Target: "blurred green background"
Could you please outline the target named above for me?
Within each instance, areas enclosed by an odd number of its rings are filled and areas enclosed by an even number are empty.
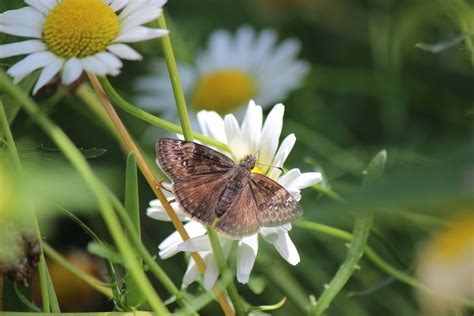
[[[473,211],[474,175],[474,123],[474,96],[473,51],[463,41],[436,54],[417,48],[416,43],[444,43],[466,32],[474,32],[473,1],[449,0],[343,0],[181,1],[173,0],[165,6],[174,50],[178,61],[192,62],[196,51],[206,45],[209,34],[220,27],[234,32],[243,23],[259,29],[270,27],[278,31],[280,40],[292,36],[302,41],[301,58],[311,63],[311,70],[300,89],[293,92],[287,100],[283,135],[296,133],[297,143],[287,162],[287,167],[297,167],[304,171],[322,171],[325,176],[325,185],[346,198],[346,203],[337,202],[311,189],[304,190],[302,201],[306,219],[351,231],[356,212],[366,209],[376,210],[375,226],[380,233],[377,238],[371,237],[370,244],[388,261],[401,270],[412,273],[419,247],[458,211]],[[311,295],[318,297],[343,260],[347,249],[343,241],[295,227],[290,234],[301,255],[301,263],[295,267],[288,265],[268,244],[261,242],[261,247],[249,286],[239,286],[239,291],[247,301],[255,305],[272,304],[287,296],[287,303],[274,315],[298,315],[304,313]],[[333,303],[326,315],[419,315],[420,311],[413,288],[392,279],[363,258],[360,268]],[[103,154],[91,155],[89,161],[104,177],[119,196],[123,195],[125,156],[118,144],[89,109],[71,93],[49,112],[50,116],[81,149],[105,149]],[[36,186],[50,186],[61,181],[74,183],[76,175],[53,144],[24,113],[20,112],[12,126],[23,161],[42,165],[42,172],[31,172]],[[42,218],[41,225],[48,241],[58,249],[84,248],[90,240],[76,224],[60,213],[50,213]],[[146,74],[152,57],[161,56],[160,41],[150,41],[135,46],[144,56],[143,62],[125,63],[122,75],[110,79],[116,89],[128,99],[133,99],[132,80],[140,75]],[[100,216],[86,193],[76,192],[67,202],[60,198],[68,187],[55,189],[52,197],[80,217],[105,239],[109,237]],[[173,231],[171,224],[158,222],[146,217],[145,211],[154,194],[140,177],[140,199],[143,239],[151,251]],[[383,179],[375,185],[362,189],[363,171],[372,157],[382,149],[388,150],[388,164]],[[186,268],[185,257],[178,255],[159,262],[178,285]],[[120,112],[122,119],[137,140],[148,125]],[[22,1],[1,0],[0,11],[24,6]],[[218,305],[212,303],[203,310],[204,315],[219,314]],[[144,147],[146,154],[153,158],[153,147]],[[8,42],[12,39],[0,34],[0,43]],[[38,95],[38,101],[47,101],[50,95]],[[101,309],[110,310],[111,304],[105,301]],[[157,284],[161,297],[166,297],[166,292]],[[13,60],[2,61],[2,67],[11,64]],[[57,169],[58,164],[72,174]],[[194,283],[190,290],[200,291]],[[394,249],[387,249],[386,244],[392,244]],[[59,181],[61,173],[68,176]]]

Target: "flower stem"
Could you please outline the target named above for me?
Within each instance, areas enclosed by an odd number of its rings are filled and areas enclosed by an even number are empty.
[[[112,202],[126,230],[130,232],[130,236],[133,244],[137,249],[141,257],[145,262],[148,267],[153,274],[163,285],[167,289],[170,294],[175,296],[178,303],[183,307],[187,308],[189,305],[185,298],[182,296],[179,290],[165,272],[158,264],[148,252],[138,236],[136,229],[133,224],[124,207],[113,193],[109,192]],[[188,309],[187,312],[191,313],[193,312]]]
[[[139,311],[133,311],[131,312],[92,312],[86,313],[82,312],[78,313],[38,313],[16,312],[1,312],[1,316],[29,316],[27,315],[34,316],[156,316],[153,312]]]
[[[111,289],[105,284],[96,278],[86,273],[72,264],[65,258],[49,245],[43,241],[43,249],[48,257],[67,270],[72,274],[97,291],[105,296],[110,299],[113,297]]]
[[[95,90],[114,125],[120,137],[119,138],[127,152],[132,152],[136,155],[137,165],[151,188],[160,201],[171,220],[175,228],[178,232],[183,240],[189,239],[189,236],[181,222],[169,203],[166,197],[161,190],[160,182],[155,179],[153,174],[143,157],[143,156],[129,134],[106,95],[95,75],[88,74],[91,82]],[[227,315],[233,315],[233,312],[224,295],[216,288],[213,290],[226,316]],[[193,252],[191,255],[199,269],[203,273],[205,272],[206,266],[202,258],[197,252]]]
[[[169,73],[179,115],[181,123],[181,126],[185,140],[192,141],[193,139],[193,133],[189,118],[186,104],[177,66],[172,47],[170,38],[168,35],[161,38],[165,58]],[[222,293],[220,293],[218,287],[214,285],[213,289],[214,293],[219,293],[218,297],[221,304],[226,314],[230,313],[234,313],[225,308],[230,308]],[[166,21],[163,12],[156,21],[158,28],[167,29]],[[205,272],[203,260],[199,256],[199,258],[202,263],[195,261],[201,272]],[[222,304],[225,303],[225,306]]]
[[[114,89],[109,80],[105,77],[100,77],[99,80],[108,96],[114,103],[118,107],[129,114],[143,121],[166,130],[174,133],[183,134],[183,130],[180,126],[165,120],[149,113],[128,102]],[[229,152],[229,149],[227,145],[212,138],[199,133],[193,132],[193,137],[202,142],[211,145],[224,151]],[[87,97],[88,89],[80,89],[76,92],[83,100]]]
[[[134,252],[128,241],[123,234],[119,221],[115,214],[109,199],[103,189],[103,184],[97,179],[88,163],[64,132],[46,116],[36,116],[40,109],[33,100],[23,91],[18,87],[12,84],[10,80],[3,71],[0,71],[0,87],[18,101],[25,110],[57,145],[63,152],[86,182],[95,196],[100,210],[110,232],[115,242],[123,257],[132,277],[135,278],[153,311],[160,315],[170,313],[167,309],[160,298],[156,293],[145,275],[136,259]]]
[[[132,225],[125,227],[124,231],[127,235],[129,240],[137,241],[138,244],[141,244],[140,214],[139,205],[138,180],[136,162],[135,157],[133,153],[129,153],[126,163],[125,190],[124,204],[127,215],[127,219],[129,219]],[[125,281],[126,283],[127,292],[126,299],[127,305],[132,306],[138,309],[142,308],[145,304],[146,300],[143,295],[139,290],[139,286],[135,282],[134,278],[129,278]],[[141,266],[143,266],[142,257],[137,258]]]
[[[11,157],[11,160],[16,170],[20,170],[21,168],[21,164],[17,149],[12,135],[7,117],[3,103],[1,99],[0,100],[0,122],[2,126],[3,133],[5,136],[7,143],[8,147],[8,151]]]
[[[397,280],[420,290],[431,292],[432,290],[427,286],[404,272],[400,271],[385,260],[371,247],[367,245],[364,250],[367,258],[378,268]],[[353,237],[351,233],[337,228],[305,220],[298,220],[292,223],[294,226],[320,233],[347,241],[351,241]],[[461,298],[459,298],[458,301],[467,306],[474,306],[474,301]]]
[[[30,210],[35,233],[41,248],[41,253],[39,259],[38,268],[40,285],[43,311],[46,312],[60,312],[59,307],[54,289],[48,276],[47,266],[43,252],[43,245],[36,213],[32,205]],[[0,124],[2,125],[2,129],[7,141],[8,147],[12,162],[16,171],[20,172],[22,168],[21,162],[5,111],[2,100],[0,100]],[[54,304],[51,307],[51,300]]]
[[[216,233],[212,226],[208,226],[207,231],[211,244],[214,256],[218,266],[221,276],[227,275],[230,271],[227,265],[226,261],[220,242]],[[237,316],[245,315],[244,307],[233,280],[228,281],[227,289],[230,297],[233,303],[235,310]]]
[[[184,95],[180,80],[176,62],[171,44],[170,35],[161,37],[161,40],[163,49],[163,53],[166,61],[174,94],[183,132],[184,138],[189,141],[193,141],[193,135],[186,104]],[[157,18],[157,26],[162,29],[167,29],[166,21],[163,13]]]
[[[336,296],[347,282],[355,270],[360,259],[364,253],[365,246],[370,232],[370,228],[373,220],[373,212],[367,212],[356,219],[354,226],[353,235],[345,261],[342,264],[324,292],[323,292],[318,301],[310,311],[310,315],[322,315]]]

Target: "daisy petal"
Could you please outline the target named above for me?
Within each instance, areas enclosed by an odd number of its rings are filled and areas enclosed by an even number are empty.
[[[283,124],[284,107],[281,103],[274,106],[267,117],[264,125],[262,130],[260,142],[259,147],[259,154],[258,159],[261,164],[265,165],[270,166],[274,158],[275,153],[277,149],[282,128]],[[264,173],[268,167],[263,168]]]
[[[14,56],[21,55],[29,54],[43,51],[47,50],[47,46],[41,41],[37,40],[28,40],[25,41],[14,43],[0,45],[0,58],[6,58]]]
[[[225,133],[225,124],[223,119],[216,112],[212,111],[200,111],[197,113],[197,117],[202,130],[205,135],[216,139],[224,143],[227,141]]]
[[[129,43],[142,41],[160,37],[168,35],[169,31],[161,29],[155,29],[142,26],[138,26],[130,29],[126,32],[118,36],[113,42],[122,42]]]
[[[7,73],[14,78],[14,83],[16,84],[29,74],[38,69],[50,64],[59,58],[49,51],[45,51],[43,52],[39,52],[29,55],[18,62],[12,66],[8,69]]]
[[[124,8],[125,6],[129,1],[130,0],[113,0],[110,5],[110,6],[114,12],[116,12]]]
[[[64,63],[64,59],[56,59],[55,61],[43,68],[43,69],[39,77],[33,90],[33,95],[35,94],[45,85],[58,73],[59,73]]]
[[[292,265],[297,265],[300,261],[299,254],[294,244],[290,238],[288,232],[272,234],[263,237],[270,243],[273,244],[275,248],[279,253],[286,261]]]
[[[232,150],[232,153],[236,159],[238,161],[244,157],[247,153],[244,141],[243,141],[239,125],[234,115],[229,114],[224,117],[225,128],[225,132],[227,140],[227,143]]]
[[[242,238],[239,242],[237,250],[237,279],[240,283],[244,284],[248,283],[250,274],[255,262],[256,257],[258,250],[258,233],[250,236]]]
[[[206,270],[204,276],[204,287],[206,290],[210,290],[213,286],[217,280],[219,274],[219,270],[214,256],[212,253],[210,253],[207,261],[207,265]],[[225,259],[229,255],[230,249],[231,249],[232,241],[228,240],[225,240],[221,242],[224,255]]]
[[[180,251],[194,252],[207,251],[212,251],[212,247],[210,243],[210,241],[207,235],[208,234],[188,239],[179,244],[177,249]]]
[[[57,5],[59,1],[55,0],[40,0],[42,1],[36,0],[25,0],[25,3],[29,5],[45,15],[45,16],[48,15],[51,10]]]
[[[207,290],[211,290],[213,286],[216,282],[219,275],[219,271],[214,255],[211,253],[208,258],[205,272],[204,275],[204,288]]]
[[[108,69],[106,65],[99,59],[94,55],[83,58],[79,60],[84,70],[97,75],[100,76],[104,76],[108,73]]]
[[[141,60],[142,56],[136,51],[129,46],[125,44],[121,44],[117,43],[118,44],[113,44],[108,46],[107,48],[110,52],[123,59],[130,60]]]
[[[266,29],[261,32],[256,41],[255,47],[253,48],[254,52],[255,66],[262,66],[257,63],[267,58],[271,51],[277,40],[277,33],[270,29]]]
[[[175,231],[162,242],[159,246],[159,256],[163,259],[168,258],[174,255],[179,252],[178,247],[183,241],[181,237],[177,231]],[[200,224],[196,222],[192,221],[184,225],[185,229],[191,238],[196,237],[202,235],[206,233],[206,229]]]
[[[183,277],[182,283],[186,286],[190,284],[196,280],[199,277],[200,273],[200,272],[193,258],[191,257],[189,261],[188,266],[185,273]]]
[[[16,26],[29,27],[38,30],[41,34],[43,25],[45,18],[45,16],[33,8],[31,7],[25,7],[15,10],[10,10],[0,14],[0,26],[8,26],[12,27]]]
[[[286,159],[290,153],[296,141],[296,138],[294,134],[290,134],[284,139],[279,148],[271,165],[275,168],[270,168],[267,174],[267,176],[273,179],[278,179],[282,171],[277,168],[282,168],[284,163]]]
[[[298,189],[302,189],[313,185],[322,181],[322,177],[321,173],[317,172],[306,172],[308,173],[303,173],[296,179],[292,185],[293,186]]]
[[[125,33],[129,30],[140,25],[150,22],[157,19],[161,15],[162,11],[161,8],[154,8],[144,7],[143,9],[136,12],[130,15],[126,18],[121,21],[121,33]]]
[[[40,29],[27,26],[8,26],[0,25],[0,33],[3,33],[16,36],[23,37],[27,37],[38,38],[38,39],[42,38],[41,30]]]
[[[150,206],[147,210],[147,216],[156,220],[165,221],[171,221],[168,214],[158,199],[150,201]],[[188,221],[189,217],[185,214],[179,210],[179,208],[176,204],[172,204],[173,209],[178,216],[178,218],[182,221]]]
[[[79,78],[83,71],[83,67],[79,60],[76,58],[71,58],[65,63],[62,76],[62,83],[66,85],[70,84]]]
[[[249,154],[256,153],[260,142],[262,123],[263,118],[262,109],[259,105],[258,107],[252,99],[248,104],[248,108],[241,128],[242,138],[247,147],[245,151]]]
[[[299,169],[297,168],[293,168],[287,172],[282,176],[278,179],[278,183],[287,188],[293,185],[297,178],[301,176],[301,173]]]
[[[107,68],[107,73],[113,75],[118,75],[123,64],[122,64],[121,60],[114,55],[110,53],[106,52],[102,52],[95,55],[95,57],[103,63]]]
[[[120,13],[119,17],[122,21],[124,19],[138,10],[140,10],[140,8],[148,4],[143,1],[132,1],[128,0],[126,6],[124,7],[122,12]],[[145,0],[147,2],[149,1]]]

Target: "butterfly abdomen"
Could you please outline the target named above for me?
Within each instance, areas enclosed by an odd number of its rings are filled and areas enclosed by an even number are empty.
[[[233,204],[237,198],[239,193],[242,189],[250,180],[250,175],[251,173],[249,169],[241,166],[237,166],[234,170],[232,175],[226,184],[216,209],[216,214],[218,218],[225,214],[228,209],[230,209]]]

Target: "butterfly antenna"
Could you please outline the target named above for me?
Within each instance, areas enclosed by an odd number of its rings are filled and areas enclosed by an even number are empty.
[[[284,168],[280,167],[269,165],[264,164],[256,162],[258,163],[255,164],[271,168],[275,168],[281,171],[282,173],[283,171],[283,169]]]

